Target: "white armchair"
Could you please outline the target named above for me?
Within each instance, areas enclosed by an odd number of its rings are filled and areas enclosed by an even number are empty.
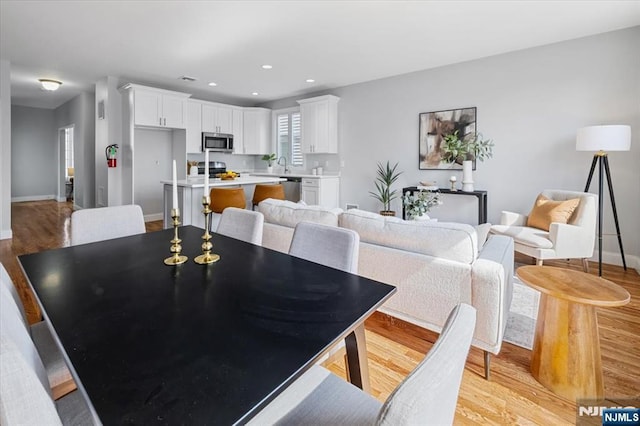
[[[535,258],[538,265],[542,265],[544,260],[553,259],[561,259],[582,258],[584,271],[588,270],[587,259],[593,255],[596,231],[597,203],[597,195],[589,193],[560,190],[543,190],[542,195],[554,201],[562,201],[579,198],[580,202],[566,224],[562,223],[551,223],[549,231],[526,226],[528,216],[503,210],[499,225],[491,226],[491,234],[510,236],[514,239],[514,247],[516,251]]]

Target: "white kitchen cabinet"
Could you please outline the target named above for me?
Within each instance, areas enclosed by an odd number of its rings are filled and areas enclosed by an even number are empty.
[[[244,121],[243,118],[243,109],[239,107],[233,107],[232,117],[233,132],[232,130],[233,138],[233,154],[244,154],[244,140],[243,133],[244,135],[243,126]]]
[[[300,105],[301,117],[302,136],[301,141],[303,153],[307,154],[322,153],[338,153],[338,104],[339,98],[331,95],[327,95],[297,101]]]
[[[187,153],[200,153],[202,150],[201,138],[202,126],[201,115],[202,103],[203,102],[191,99],[187,101],[186,130],[186,141]]]
[[[133,119],[136,126],[154,127],[180,129],[185,129],[186,125],[186,113],[188,94],[152,88],[144,86],[129,84],[125,88],[133,91]]]
[[[310,205],[320,205],[327,208],[335,208],[339,207],[339,177],[328,177],[303,177],[301,185],[301,200]]]
[[[262,155],[269,153],[273,151],[271,144],[271,110],[264,108],[243,108],[243,154]]]
[[[202,132],[232,134],[233,130],[233,108],[232,106],[207,102],[202,104]]]

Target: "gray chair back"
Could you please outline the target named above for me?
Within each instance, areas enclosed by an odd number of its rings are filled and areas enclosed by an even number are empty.
[[[71,218],[71,246],[139,234],[147,232],[146,231],[142,209],[137,205],[126,205],[122,206],[118,206],[79,210],[72,213]]]
[[[465,364],[475,327],[476,319],[476,308],[466,304],[459,304],[451,311],[439,337],[424,359],[387,399],[378,416],[377,425],[422,424],[426,423],[441,425],[453,423],[458,396]]]
[[[43,387],[36,373],[16,343],[3,332],[0,336],[0,379],[0,424],[7,425],[62,425],[53,401],[46,388]]]
[[[350,273],[357,274],[359,246],[360,239],[358,234],[352,230],[307,222],[301,222],[296,225],[288,254]]]
[[[216,231],[217,233],[257,245],[261,245],[262,241],[264,218],[263,214],[259,212],[233,207],[228,207],[222,212],[219,224]]]

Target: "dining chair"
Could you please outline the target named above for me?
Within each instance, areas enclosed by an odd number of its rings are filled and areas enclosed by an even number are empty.
[[[124,205],[80,210],[72,212],[71,219],[71,246],[139,234],[146,232],[143,213],[141,207],[137,205]]]
[[[229,207],[235,207],[241,209],[246,208],[247,204],[243,187],[233,188],[224,188],[214,187],[210,189],[210,208],[212,212],[210,216],[209,230],[217,232],[217,228],[221,219],[221,215],[224,210]]]
[[[244,241],[253,244],[258,245],[262,245],[262,240],[264,217],[262,213],[249,210],[232,207],[228,207],[222,213],[218,227],[216,232],[220,234]]]
[[[373,425],[402,425],[425,424],[443,425],[453,423],[461,381],[476,322],[476,309],[466,304],[458,304],[450,313],[439,337],[422,362],[400,383],[383,404],[374,398],[320,366],[315,366],[306,372],[251,420],[249,424],[267,424],[292,425],[303,424],[326,425],[344,424]]]
[[[252,200],[253,207],[257,206],[260,202],[264,200],[269,198],[274,199],[284,200],[285,198],[284,186],[281,184],[256,184],[255,187]]]
[[[24,353],[14,340],[3,331],[0,335],[0,390],[0,425],[91,425],[96,424],[86,401],[79,391],[75,391],[54,402],[48,391],[48,383],[44,382],[40,371],[42,367],[37,358],[25,358]]]
[[[289,250],[289,254],[310,261],[347,272],[357,274],[358,263],[359,243],[360,239],[358,234],[352,230],[324,225],[310,222],[301,222],[296,225]]]
[[[0,263],[0,293],[3,299],[2,305],[10,312],[14,309],[18,312],[23,328],[28,332],[42,362],[53,394],[53,398],[57,399],[76,389],[76,385],[66,363],[62,352],[56,343],[46,322],[42,321],[29,325],[22,301],[19,296],[14,284],[3,265]]]

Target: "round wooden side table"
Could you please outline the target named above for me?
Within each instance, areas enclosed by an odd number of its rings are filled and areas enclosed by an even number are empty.
[[[604,390],[598,326],[595,307],[616,307],[626,305],[630,300],[630,294],[622,287],[605,279],[579,271],[545,266],[524,266],[517,269],[516,274],[524,283],[541,292],[531,363],[531,374],[544,386],[559,395],[575,401],[582,398],[599,399],[604,397]]]

